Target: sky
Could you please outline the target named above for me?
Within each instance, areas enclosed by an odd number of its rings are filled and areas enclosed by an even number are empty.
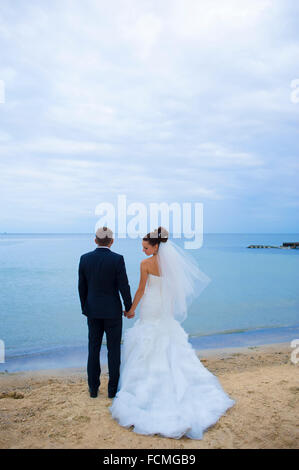
[[[103,201],[116,204],[118,195],[125,195],[128,203],[199,202],[203,204],[204,232],[299,233],[299,197],[298,164],[299,99],[294,98],[299,77],[299,35],[298,28],[299,4],[297,0],[147,0],[108,0],[42,0],[2,0],[0,6],[0,79],[3,86],[4,102],[0,103],[0,232],[68,232],[91,233],[97,220],[94,208]]]

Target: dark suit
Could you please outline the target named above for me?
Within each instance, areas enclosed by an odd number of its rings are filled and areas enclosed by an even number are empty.
[[[109,379],[108,386],[108,394],[113,396],[116,392],[119,378],[120,356],[120,347],[122,331],[122,305],[119,293],[120,291],[125,307],[126,311],[130,310],[132,303],[131,295],[123,256],[116,253],[105,247],[99,247],[92,251],[81,256],[79,266],[79,279],[78,286],[82,312],[87,318],[89,333],[88,358],[87,369],[89,389],[93,390],[97,390],[100,384],[100,350],[104,331],[106,333],[108,356]]]

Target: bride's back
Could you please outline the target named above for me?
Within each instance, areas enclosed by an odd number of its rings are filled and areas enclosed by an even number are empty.
[[[161,284],[161,276],[149,273],[146,286],[145,291],[140,303],[140,319],[143,321],[147,321],[160,320],[162,315],[162,307]]]
[[[147,271],[149,275],[150,274],[151,274],[155,276],[160,276],[159,268],[158,264],[157,255],[154,255],[152,256],[146,260]]]

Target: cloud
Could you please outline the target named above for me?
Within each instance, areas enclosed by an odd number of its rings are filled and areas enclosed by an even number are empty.
[[[61,139],[54,137],[42,138],[31,141],[24,141],[20,143],[9,143],[9,139],[8,134],[3,133],[3,139],[0,134],[0,140],[5,141],[4,145],[0,145],[0,154],[7,155],[9,154],[14,155],[20,155],[20,153],[24,153],[33,155],[37,153],[40,154],[51,154],[55,155],[60,154],[75,155],[73,154],[91,153],[96,152],[102,154],[107,154],[112,150],[112,146],[108,144],[98,142],[73,140]]]
[[[102,198],[113,199],[121,192],[133,201],[170,201],[199,200],[207,206],[238,213],[251,208],[248,226],[254,224],[254,208],[262,204],[270,210],[276,188],[280,187],[281,207],[297,208],[296,156],[298,152],[298,130],[296,125],[299,109],[290,99],[290,82],[298,76],[298,59],[299,45],[296,21],[297,3],[291,0],[212,0],[208,2],[189,0],[167,0],[153,3],[142,0],[133,0],[126,5],[115,0],[108,3],[94,0],[37,3],[32,0],[15,4],[5,0],[1,4],[0,34],[3,46],[0,79],[5,80],[6,102],[0,105],[0,157],[2,202],[1,207],[6,232],[23,220],[33,220],[36,214],[31,207],[42,206],[45,213],[62,215],[58,225],[54,216],[48,219],[56,231],[64,231],[63,216],[67,207],[75,225],[88,227],[94,207]],[[293,226],[293,214],[283,212],[282,218]],[[268,229],[258,217],[256,231]]]

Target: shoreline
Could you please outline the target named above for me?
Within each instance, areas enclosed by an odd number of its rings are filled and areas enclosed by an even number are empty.
[[[202,362],[205,358],[214,359],[225,359],[237,354],[249,355],[257,351],[266,353],[276,351],[276,349],[287,351],[291,351],[290,342],[277,342],[273,343],[269,343],[253,346],[236,346],[221,348],[215,348],[195,349],[197,355]],[[79,374],[86,375],[85,373],[86,367],[82,366],[72,366],[68,367],[57,367],[42,369],[35,369],[12,371],[0,371],[0,378],[11,376],[46,376],[57,375],[61,376],[68,375],[75,375]],[[107,362],[101,362],[101,368],[103,373],[108,373],[108,367]]]
[[[267,328],[261,328],[239,331],[224,332],[197,336],[189,334],[188,339],[194,349],[201,351],[218,351],[231,348],[254,347],[268,344],[291,343],[292,339],[299,338],[299,325]],[[5,357],[7,362],[0,364],[0,372],[15,372],[29,370],[37,370],[76,367],[84,367],[87,360],[88,343],[76,346],[58,346],[38,351],[31,351]],[[101,349],[101,364],[107,364],[107,349],[104,342]]]
[[[111,417],[109,410],[112,400],[107,397],[107,367],[102,370],[100,391],[96,400],[89,397],[86,379],[86,368],[78,367],[37,371],[25,371],[0,374],[0,448],[90,448],[113,449],[137,448],[152,449],[253,448],[299,448],[299,436],[296,412],[298,406],[299,384],[298,363],[294,364],[291,360],[292,349],[289,343],[274,343],[252,347],[229,348],[198,350],[197,354],[202,364],[216,376],[227,394],[237,403],[221,417],[216,424],[207,429],[202,440],[193,440],[184,437],[180,439],[169,439],[158,435],[144,436],[122,427]]]

